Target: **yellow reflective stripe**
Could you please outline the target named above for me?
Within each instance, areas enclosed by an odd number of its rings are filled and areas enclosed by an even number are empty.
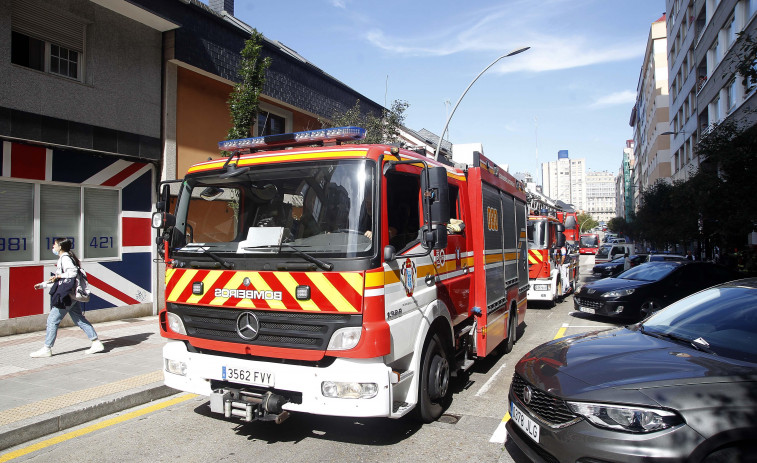
[[[241,272],[237,272],[225,285],[226,288],[238,288],[241,284],[244,279],[245,275]],[[222,297],[215,297],[210,303],[210,305],[222,306],[229,299]],[[249,307],[254,308],[255,306],[248,300],[250,303],[250,305],[244,305],[245,307]],[[246,299],[242,299],[243,302]]]
[[[288,273],[284,272],[278,273],[278,272],[274,274],[282,285],[284,286],[289,293],[293,299],[295,299],[302,309],[308,311],[320,311],[316,303],[311,299],[306,301],[296,300],[296,288],[298,284],[294,278]]]
[[[275,155],[265,154],[252,157],[242,157],[237,163],[238,166],[252,165],[254,164],[267,163],[272,161],[277,162],[308,159],[338,158],[351,157],[365,157],[367,154],[367,150],[352,150],[348,151],[307,152],[291,155]],[[188,173],[207,170],[220,169],[226,161],[226,159],[200,164],[193,166],[188,169]]]
[[[197,270],[185,270],[179,281],[172,291],[167,300],[173,301],[177,301],[181,294],[197,273]]]
[[[210,289],[212,286],[221,275],[223,273],[217,270],[215,271],[210,271],[203,280],[203,285],[204,289]],[[197,303],[201,298],[205,296],[205,294],[199,295],[192,294],[186,301],[188,303]]]
[[[242,273],[243,276],[247,276],[250,278],[252,286],[259,291],[272,291],[272,290],[258,272],[253,272],[251,273]],[[283,301],[273,300],[266,300],[269,306],[274,309],[285,309],[286,307]],[[246,299],[242,299],[242,301],[236,306],[241,307],[243,302],[252,300]]]
[[[349,303],[341,294],[326,278],[323,274],[317,273],[309,273],[308,276],[314,284],[339,312],[358,312],[358,310]]]
[[[339,273],[355,291],[359,294],[363,295],[363,279],[362,274],[358,273]]]
[[[384,272],[372,272],[366,274],[365,279],[365,288],[373,288],[380,287],[384,286],[385,282],[385,277]]]

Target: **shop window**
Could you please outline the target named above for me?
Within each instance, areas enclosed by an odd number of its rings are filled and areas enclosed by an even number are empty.
[[[19,262],[52,261],[57,258],[50,252],[55,238],[69,238],[72,242],[72,248],[79,258],[90,259],[118,258],[120,249],[120,191],[115,189],[78,187],[53,184],[37,184],[26,182],[0,181],[0,200],[4,205],[0,210],[0,262]],[[35,214],[39,217],[39,234],[35,236]]]
[[[0,211],[0,258],[0,262],[16,262],[33,260],[34,242],[33,234],[34,226],[34,184],[27,183],[0,181],[0,204],[4,204]]]
[[[265,111],[258,114],[258,119],[257,132],[258,136],[274,135],[279,134],[286,133],[286,120],[284,117]]]

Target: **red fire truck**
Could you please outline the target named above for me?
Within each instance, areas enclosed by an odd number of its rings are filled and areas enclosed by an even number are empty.
[[[172,214],[168,184],[163,184],[153,220],[166,262],[165,306],[160,312],[160,331],[169,341],[164,348],[165,384],[180,390],[209,396],[211,411],[246,420],[283,421],[293,412],[340,416],[400,418],[413,410],[423,422],[436,421],[451,399],[450,379],[497,348],[509,353],[525,316],[528,283],[525,192],[516,180],[478,152],[445,162],[387,145],[340,144],[364,138],[364,129],[348,127],[220,142],[218,147],[232,155],[192,166],[180,184]]]
[[[565,226],[558,218],[558,211],[554,208],[552,200],[537,192],[529,192],[530,211],[527,230],[530,286],[527,296],[528,301],[550,301],[553,305],[576,288],[579,276],[579,254],[569,252],[566,245]]]

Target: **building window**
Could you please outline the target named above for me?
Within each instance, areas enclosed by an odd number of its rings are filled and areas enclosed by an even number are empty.
[[[50,9],[45,3],[20,2],[12,2],[11,23],[11,63],[44,72],[76,80],[82,81],[82,68],[84,60],[85,24],[83,20],[76,19],[69,14]]]
[[[120,227],[121,205],[119,189],[96,188],[10,181],[0,181],[0,200],[5,205],[0,210],[0,223],[4,224],[0,230],[0,262],[35,262],[35,251],[39,261],[48,261],[56,259],[49,251],[56,238],[69,238],[72,242],[72,249],[80,258],[91,259],[118,258],[120,250]],[[34,235],[34,222],[35,212],[39,218],[39,235]]]
[[[746,18],[748,19],[752,17],[757,11],[757,0],[746,0]]]
[[[736,104],[736,81],[732,80],[726,87],[726,102],[727,112],[729,112],[733,109]]]
[[[736,29],[735,22],[732,16],[726,23],[725,27],[723,29],[724,35],[723,33],[724,43],[724,50],[728,50],[729,47],[735,42],[736,38]]]
[[[272,135],[286,133],[286,122],[285,118],[272,113],[263,111],[258,116],[257,132],[258,136]]]

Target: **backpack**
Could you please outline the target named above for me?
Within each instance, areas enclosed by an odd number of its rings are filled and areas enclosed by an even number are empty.
[[[89,302],[91,293],[90,289],[88,287],[88,282],[86,273],[79,267],[77,270],[76,283],[73,291],[71,295],[72,299],[73,299],[79,302]]]

